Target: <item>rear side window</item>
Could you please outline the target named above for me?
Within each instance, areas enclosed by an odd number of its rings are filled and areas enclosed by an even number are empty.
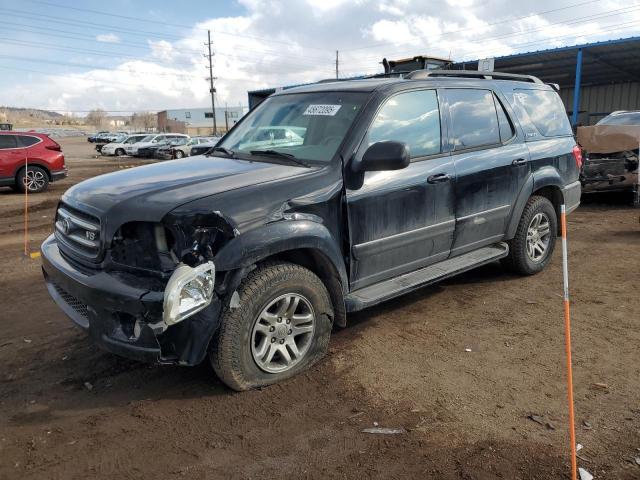
[[[379,111],[370,127],[368,135],[368,144],[384,141],[396,141],[405,143],[408,147],[412,158],[441,153],[441,133],[439,109],[437,95],[434,89],[401,93],[389,98]]]
[[[2,149],[17,148],[17,144],[15,135],[0,135],[0,149]]]
[[[550,90],[522,89],[516,89],[514,92],[515,103],[522,108],[517,108],[521,121],[526,124],[532,124],[540,135],[547,137],[559,136],[572,134],[571,126],[563,104],[560,98],[556,92]],[[527,138],[536,137],[535,132],[527,132]]]
[[[500,140],[504,143],[514,137],[515,133],[515,130],[511,121],[502,104],[498,99],[494,97],[494,99],[496,106],[498,118],[500,136]]]
[[[23,147],[28,147],[33,145],[39,142],[40,140],[39,138],[31,136],[19,136],[17,137],[19,145]]]
[[[452,138],[454,145],[454,150],[461,150],[498,144],[500,143],[500,131],[493,94],[490,90],[470,89],[448,89],[447,93],[452,125]]]

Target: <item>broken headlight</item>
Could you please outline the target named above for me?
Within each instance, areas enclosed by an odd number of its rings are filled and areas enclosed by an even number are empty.
[[[209,306],[213,296],[215,279],[215,267],[213,262],[209,262],[193,267],[181,263],[171,275],[164,292],[163,317],[164,323],[168,326],[179,322]]]

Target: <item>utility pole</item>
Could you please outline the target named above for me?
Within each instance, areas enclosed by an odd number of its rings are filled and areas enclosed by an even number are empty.
[[[212,61],[213,55],[211,47],[212,47],[211,36],[210,30],[208,30],[208,42],[205,44],[208,48],[208,55],[204,55],[209,59],[209,73],[211,101],[212,107],[213,129],[213,135],[215,136],[217,132],[216,116],[215,111],[215,96],[216,90],[214,87],[214,81],[217,77],[213,77],[213,68]]]
[[[335,64],[336,80],[340,79],[339,78],[339,52],[340,51],[336,50]]]
[[[228,133],[229,129],[228,114],[228,106],[226,102],[225,103],[225,124],[226,130]]]

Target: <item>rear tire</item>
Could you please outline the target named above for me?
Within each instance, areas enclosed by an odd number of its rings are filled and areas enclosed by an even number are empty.
[[[226,307],[223,313],[221,324],[212,341],[210,355],[210,361],[217,375],[227,386],[238,391],[269,385],[291,377],[307,369],[325,355],[328,349],[333,311],[328,291],[322,282],[314,273],[298,265],[284,262],[269,262],[260,266],[249,274],[238,289],[239,304],[237,308]]]
[[[29,165],[25,168],[23,168],[17,173],[15,186],[17,190],[24,193],[27,186],[28,186],[28,193],[39,193],[44,191],[48,188],[49,182],[49,177],[47,172],[42,168],[37,166]]]
[[[115,154],[117,156],[124,156],[125,154],[125,150],[121,148],[117,148],[119,149],[116,149]]]
[[[184,153],[180,150],[176,150],[174,154],[174,158],[176,159],[180,159],[184,157]]]
[[[557,216],[554,206],[546,197],[533,195],[528,201],[525,207],[516,231],[514,238],[509,241],[509,254],[502,262],[507,269],[522,275],[532,275],[542,271],[550,260],[555,246],[557,235]]]

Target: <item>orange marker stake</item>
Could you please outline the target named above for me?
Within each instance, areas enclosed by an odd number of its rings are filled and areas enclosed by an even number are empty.
[[[28,172],[28,161],[25,156],[25,173],[24,178],[25,186],[24,184],[25,189],[25,193],[24,202],[25,200],[24,209],[24,253],[25,257],[29,255],[28,248],[28,176],[27,178]]]
[[[575,426],[572,370],[571,347],[570,310],[568,278],[567,230],[566,227],[566,212],[565,205],[561,204],[561,230],[563,273],[564,301],[564,324],[565,346],[567,373],[567,381],[569,412],[569,430],[571,446],[571,480],[577,480],[577,470]]]

